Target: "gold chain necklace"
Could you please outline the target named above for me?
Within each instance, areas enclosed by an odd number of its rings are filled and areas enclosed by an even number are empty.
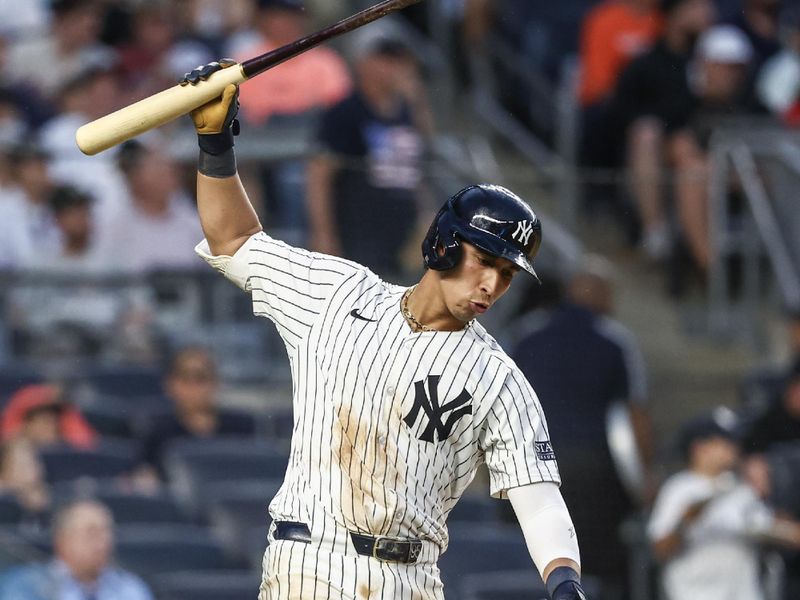
[[[421,323],[411,312],[408,307],[408,300],[416,288],[416,285],[407,290],[404,294],[401,300],[401,312],[406,320],[411,324],[416,331],[429,332],[437,331],[436,330]]]

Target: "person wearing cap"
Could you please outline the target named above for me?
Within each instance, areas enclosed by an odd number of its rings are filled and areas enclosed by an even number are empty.
[[[661,183],[664,164],[674,169],[676,198],[680,223],[696,263],[705,270],[710,262],[707,236],[702,223],[697,223],[693,208],[705,205],[705,183],[702,176],[705,166],[688,128],[697,101],[690,87],[688,73],[695,39],[713,24],[716,12],[712,0],[662,0],[661,7],[664,17],[664,31],[654,47],[628,65],[621,75],[610,103],[604,125],[595,135],[607,135],[620,141],[623,154],[630,170],[630,186],[642,225],[642,248],[651,259],[662,260],[669,256],[672,244]],[[619,132],[625,132],[622,140]]]
[[[697,105],[692,116],[690,130],[704,156],[708,149],[710,138],[715,130],[736,118],[761,112],[762,108],[755,99],[752,86],[753,48],[746,35],[733,25],[715,25],[701,35],[695,47],[694,57],[689,70],[690,85],[697,99]],[[705,220],[705,216],[698,209],[695,220]]]
[[[418,197],[423,176],[422,163],[426,135],[430,129],[425,92],[421,82],[416,54],[399,39],[383,35],[361,41],[356,50],[357,87],[351,95],[324,114],[317,135],[317,151],[309,166],[307,179],[311,240],[316,250],[354,260],[385,276],[402,276],[401,256],[417,225]]]
[[[704,106],[733,113],[737,104],[742,101],[746,92],[746,84],[753,58],[753,48],[745,34],[732,25],[716,25],[702,34],[695,48],[694,82],[695,91]]]
[[[666,480],[657,497],[646,529],[655,555],[661,565],[661,581],[667,600],[683,600],[696,598],[706,600],[762,600],[766,597],[760,576],[758,552],[762,542],[778,544],[791,548],[800,548],[800,526],[797,522],[774,515],[753,487],[738,478],[739,456],[739,423],[736,415],[728,409],[721,407],[691,420],[681,430],[680,449],[686,467]]]
[[[322,109],[332,106],[347,96],[351,88],[351,78],[345,61],[331,48],[317,47],[251,80],[240,92],[241,117],[247,122],[254,125],[262,125],[274,116],[298,115],[316,109]],[[261,39],[252,46],[243,48],[236,58],[241,61],[251,58],[295,41],[308,33],[309,14],[302,0],[259,0],[255,24]]]
[[[57,386],[49,384],[36,384],[23,387],[12,395],[0,418],[0,440],[7,441],[19,438],[27,440],[37,449],[64,443],[75,448],[90,449],[98,443],[98,435],[76,408],[65,401],[63,391]]]

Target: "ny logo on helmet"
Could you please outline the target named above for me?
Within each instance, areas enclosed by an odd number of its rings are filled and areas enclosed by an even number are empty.
[[[518,222],[515,232],[512,234],[512,238],[527,247],[534,230],[533,223],[527,220]]]
[[[462,416],[472,414],[472,404],[467,404],[473,397],[464,389],[455,399],[440,406],[438,396],[438,384],[441,376],[430,375],[427,379],[430,398],[426,392],[424,380],[415,382],[415,398],[413,406],[403,421],[410,427],[414,427],[421,410],[428,418],[428,423],[418,439],[430,443],[434,443],[434,431],[438,436],[438,441],[444,441],[449,437],[454,426]],[[451,411],[446,421],[442,423],[442,417],[447,411]]]

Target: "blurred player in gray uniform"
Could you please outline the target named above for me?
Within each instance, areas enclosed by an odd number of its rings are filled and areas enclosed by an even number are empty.
[[[579,550],[574,528],[559,490],[559,474],[539,400],[525,378],[474,317],[486,312],[505,292],[520,269],[535,276],[531,262],[541,242],[541,224],[531,209],[511,192],[497,186],[472,186],[451,197],[437,216],[422,247],[427,269],[419,284],[407,289],[388,284],[360,264],[292,247],[266,236],[238,177],[232,148],[237,88],[231,84],[222,96],[191,114],[199,135],[198,209],[206,238],[196,249],[207,262],[252,296],[254,314],[273,320],[287,348],[294,382],[294,436],[285,481],[269,507],[273,522],[265,555],[260,600],[385,598],[410,599],[444,599],[436,560],[448,543],[446,518],[483,461],[489,468],[492,496],[510,499],[519,518],[532,557],[553,600],[582,600]],[[211,63],[188,74],[184,84],[193,84],[227,64]]]

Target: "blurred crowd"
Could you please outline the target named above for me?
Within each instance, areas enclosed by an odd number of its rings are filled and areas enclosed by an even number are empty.
[[[51,559],[0,575],[0,597],[16,600],[148,600],[147,583],[112,564],[114,523],[126,515],[97,499],[109,492],[156,498],[182,481],[168,458],[176,440],[249,439],[278,430],[258,415],[229,409],[219,394],[221,360],[236,361],[237,355],[189,345],[204,323],[191,320],[164,324],[164,308],[185,276],[200,281],[206,272],[193,250],[202,237],[193,197],[194,154],[180,151],[188,123],[175,123],[94,157],[82,156],[73,139],[78,126],[178,82],[187,70],[225,55],[241,61],[295,40],[319,24],[366,4],[291,0],[0,0],[0,311],[0,366],[9,374],[0,399],[0,519],[27,534]],[[519,305],[498,326],[498,336],[537,389],[554,435],[567,500],[581,536],[585,572],[601,579],[605,600],[643,600],[632,593],[636,554],[652,558],[653,597],[760,600],[800,598],[800,362],[782,372],[754,375],[744,386],[741,406],[696,415],[673,443],[653,438],[645,363],[634,333],[614,318],[615,268],[600,256],[586,256],[570,274],[544,271],[543,285],[518,294]],[[800,9],[779,0],[577,0],[450,0],[439,8],[452,35],[444,49],[463,86],[480,86],[469,64],[500,36],[523,62],[555,84],[565,74],[566,57],[577,58],[578,143],[587,218],[611,211],[647,259],[705,276],[713,259],[708,220],[709,149],[714,129],[733,119],[764,118],[788,128],[800,126]],[[424,48],[436,31],[421,4],[400,25],[308,52],[241,86],[242,173],[266,228],[289,242],[356,260],[391,280],[406,281],[421,269],[417,244],[444,192],[430,159],[438,129],[431,95],[438,92]],[[26,362],[55,357],[68,361],[79,358],[149,365],[158,376],[148,395],[117,388],[98,411],[83,367],[21,381]],[[89,494],[57,468],[79,455],[101,456],[121,438],[126,442],[119,469],[81,474],[97,481]],[[495,71],[498,99],[537,134],[523,88],[499,66]],[[299,135],[304,152],[271,154],[245,138],[280,145],[286,132]],[[630,533],[630,522],[642,524],[643,540]],[[727,182],[732,199],[740,193],[740,181]],[[776,555],[784,575],[770,578]]]

